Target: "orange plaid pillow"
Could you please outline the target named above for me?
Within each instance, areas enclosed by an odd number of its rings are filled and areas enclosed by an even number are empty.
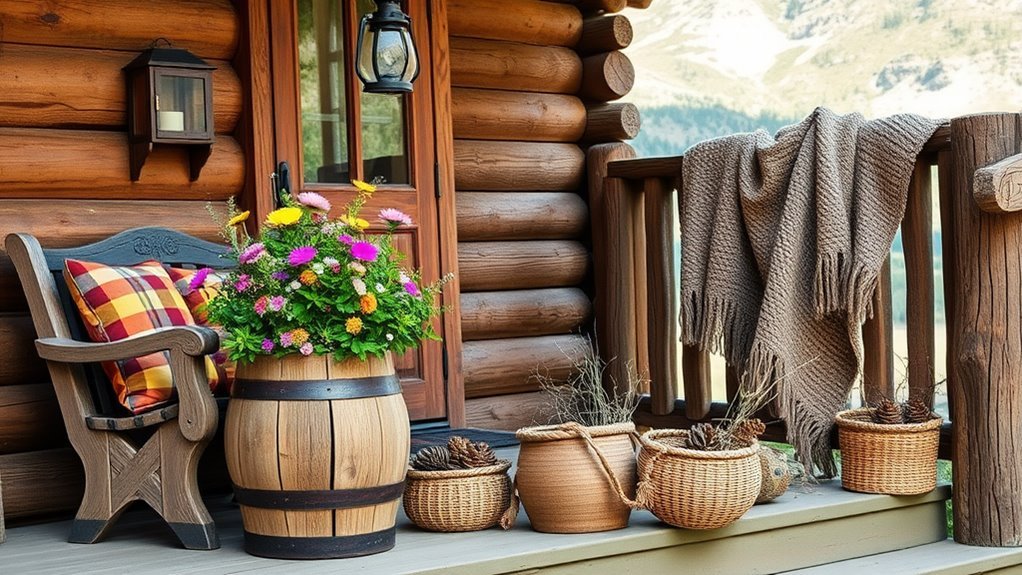
[[[208,268],[194,269],[168,267],[166,269],[176,288],[185,301],[195,323],[201,326],[209,327],[217,332],[223,343],[225,335],[220,325],[209,324],[205,307],[208,302],[217,295],[222,286],[225,277]],[[218,380],[215,386],[210,382],[216,395],[229,395],[230,387],[233,382],[236,367],[235,362],[228,360],[226,351],[222,348],[218,352],[210,356],[217,371]]]
[[[140,335],[161,327],[195,325],[188,309],[163,266],[154,260],[135,266],[120,267],[68,259],[65,263],[64,275],[72,297],[82,317],[91,340],[98,342],[117,341],[135,335]],[[159,406],[173,398],[174,392],[168,352],[160,352],[136,358],[112,362],[103,362],[103,368],[110,380],[120,403],[133,413],[139,414]],[[217,382],[215,365],[207,356],[206,369],[213,385]]]

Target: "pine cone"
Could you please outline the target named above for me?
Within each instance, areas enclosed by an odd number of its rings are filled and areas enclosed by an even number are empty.
[[[931,411],[927,405],[921,399],[911,399],[904,405],[904,418],[906,423],[925,423],[931,419]]]
[[[411,464],[414,469],[422,471],[436,471],[449,470],[453,468],[450,461],[450,452],[446,446],[428,446],[420,449],[412,459]]]
[[[458,436],[452,436],[448,442],[448,446],[452,467],[470,468],[491,466],[497,464],[497,457],[487,443],[483,442],[473,442],[465,438]]]
[[[746,445],[751,445],[766,430],[766,426],[762,421],[756,418],[741,421],[734,425],[731,430],[731,435],[739,444]]]
[[[873,419],[874,423],[883,424],[900,424],[904,422],[901,405],[898,403],[886,398],[882,398],[880,402],[874,410],[873,415]]]
[[[719,441],[717,435],[717,431],[711,423],[701,423],[693,426],[689,432],[687,442],[687,448],[708,451],[716,450],[719,446]]]

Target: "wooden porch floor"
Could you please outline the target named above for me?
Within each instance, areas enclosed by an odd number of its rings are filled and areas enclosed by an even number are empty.
[[[724,529],[705,532],[676,529],[661,523],[648,512],[634,512],[629,529],[576,536],[533,533],[523,512],[515,529],[505,533],[498,529],[462,534],[439,534],[420,531],[400,515],[396,548],[386,553],[362,558],[298,562],[259,558],[244,553],[240,513],[226,496],[208,502],[220,533],[222,548],[215,551],[190,551],[179,548],[170,531],[149,510],[126,513],[105,541],[94,545],[66,544],[69,521],[8,529],[8,541],[0,546],[0,573],[62,574],[71,573],[118,574],[130,571],[134,575],[182,573],[197,574],[270,573],[352,573],[392,575],[534,573],[641,573],[648,575],[664,572],[656,565],[684,565],[687,572],[716,573],[771,573],[943,540],[943,502],[950,494],[946,485],[925,496],[901,498],[855,494],[842,490],[836,481],[805,488],[796,487],[774,502],[756,506],[736,524]]]

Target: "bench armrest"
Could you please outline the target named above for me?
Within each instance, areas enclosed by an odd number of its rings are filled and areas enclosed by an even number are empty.
[[[217,351],[220,339],[212,329],[196,326],[179,326],[158,329],[152,332],[127,338],[116,342],[85,342],[64,338],[44,338],[36,340],[36,347],[41,358],[62,363],[84,363],[122,360],[163,351],[170,351],[170,367],[173,381],[178,393],[180,406],[178,421],[183,436],[190,441],[202,441],[211,439],[216,432],[219,415],[215,401],[210,391],[205,366],[205,356]]]

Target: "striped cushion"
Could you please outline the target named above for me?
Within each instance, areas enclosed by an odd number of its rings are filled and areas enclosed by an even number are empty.
[[[218,333],[222,343],[225,335],[220,325],[209,324],[205,308],[206,304],[219,293],[224,280],[224,276],[216,272],[209,273],[200,285],[194,288],[190,285],[199,270],[178,268],[168,266],[166,269],[177,290],[182,296],[191,314],[192,318],[197,325],[209,327]],[[217,381],[215,385],[211,379],[211,386],[215,394],[225,396],[229,395],[230,387],[234,380],[235,362],[228,360],[226,352],[222,347],[218,352],[210,356],[217,370]]]
[[[65,263],[64,275],[71,294],[81,315],[90,339],[97,342],[117,341],[135,335],[140,335],[161,327],[194,325],[191,314],[163,266],[159,262],[151,261],[135,266],[118,267],[69,259]],[[120,403],[133,413],[138,414],[162,405],[174,397],[174,392],[167,351],[131,359],[113,362],[103,362],[103,368],[110,380]],[[216,365],[207,357],[206,362],[207,374],[216,385]]]

